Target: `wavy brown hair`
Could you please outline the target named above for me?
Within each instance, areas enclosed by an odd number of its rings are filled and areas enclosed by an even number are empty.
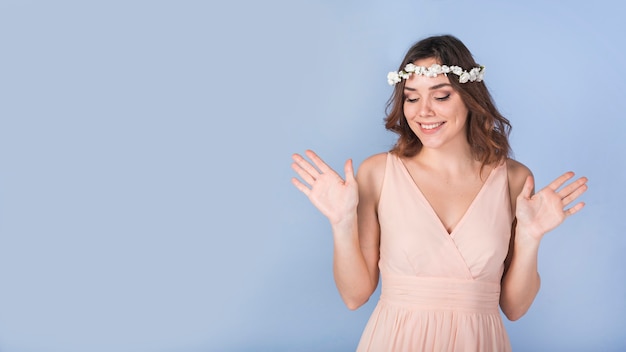
[[[448,77],[454,90],[459,93],[468,110],[466,135],[474,157],[484,165],[503,162],[511,152],[508,138],[511,128],[509,121],[498,111],[484,82],[469,82],[460,84],[458,76],[450,74]],[[407,64],[423,59],[434,58],[441,64],[459,66],[468,71],[472,68],[479,66],[466,46],[456,37],[449,35],[444,35],[425,38],[414,44],[407,52],[398,70],[402,70]],[[416,155],[423,145],[408,125],[403,109],[405,97],[404,93],[405,79],[397,84],[387,104],[386,111],[385,126],[388,130],[397,133],[399,137],[391,152],[401,156],[408,157]]]

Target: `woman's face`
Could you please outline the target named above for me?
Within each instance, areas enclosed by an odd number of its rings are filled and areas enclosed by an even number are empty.
[[[468,110],[460,95],[452,86],[446,75],[440,74],[435,77],[427,77],[423,75],[416,75],[412,74],[409,79],[405,81],[403,110],[410,127],[420,140],[425,148],[440,148],[444,146],[467,144],[466,129]],[[433,64],[442,64],[433,58],[414,61],[415,66],[429,67]]]

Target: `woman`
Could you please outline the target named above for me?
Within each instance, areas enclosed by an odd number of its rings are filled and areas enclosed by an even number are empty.
[[[362,163],[355,179],[351,159],[345,163],[345,181],[312,151],[305,152],[312,163],[295,153],[292,167],[302,180],[293,177],[292,181],[331,222],[334,241],[334,277],[342,299],[350,309],[356,309],[365,303],[376,289],[380,274],[382,281],[381,297],[362,335],[357,351],[509,351],[511,347],[499,313],[498,305],[509,320],[517,320],[527,312],[539,289],[540,280],[537,270],[538,249],[542,236],[585,205],[581,202],[569,207],[588,188],[584,177],[568,183],[575,174],[567,171],[535,195],[533,177],[527,166],[509,158],[509,121],[498,112],[482,79],[485,67],[477,65],[466,46],[454,36],[436,36],[419,41],[409,49],[398,71],[389,73],[388,82],[396,87],[389,101],[385,127],[400,136],[392,151],[371,156]]]

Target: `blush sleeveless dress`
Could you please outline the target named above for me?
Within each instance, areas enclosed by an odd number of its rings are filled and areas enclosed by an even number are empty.
[[[415,351],[490,351],[505,352],[512,350],[499,310],[500,285],[510,238],[512,220],[506,162],[493,169],[466,212],[451,233],[448,232],[402,162],[396,155],[389,153],[378,209],[381,233],[379,266],[382,285],[380,299],[365,328],[357,349],[358,352]]]

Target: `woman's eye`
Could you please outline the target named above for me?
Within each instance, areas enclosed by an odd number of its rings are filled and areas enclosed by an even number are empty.
[[[409,103],[414,103],[418,101],[418,99],[416,98],[406,98],[405,101]]]
[[[436,100],[440,101],[444,101],[448,99],[449,99],[450,95],[451,94],[448,94],[442,97],[435,97]]]

